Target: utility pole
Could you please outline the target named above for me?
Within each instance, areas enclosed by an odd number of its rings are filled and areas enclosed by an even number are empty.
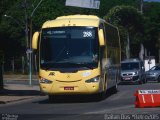
[[[42,2],[44,0],[40,0],[36,7],[35,7],[29,17],[29,25],[30,35],[30,39],[28,45],[29,43],[29,53],[28,51],[29,55],[29,85],[32,85],[32,78],[33,64],[32,65],[33,61],[33,56],[32,43],[32,18],[35,12]]]
[[[142,14],[143,12],[143,0],[140,0],[140,10]]]

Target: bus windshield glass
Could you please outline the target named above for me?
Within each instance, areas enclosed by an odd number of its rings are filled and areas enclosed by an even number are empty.
[[[127,63],[122,63],[121,66],[121,70],[135,70],[139,69],[139,63],[137,62],[131,62]]]
[[[42,30],[42,33],[40,45],[40,61],[41,67],[47,67],[45,66],[56,67],[68,67],[72,65],[72,66],[77,67],[83,66],[86,67],[86,66],[95,67],[98,65],[98,46],[99,44],[97,36],[97,29],[93,27],[58,27],[54,28],[46,28]]]

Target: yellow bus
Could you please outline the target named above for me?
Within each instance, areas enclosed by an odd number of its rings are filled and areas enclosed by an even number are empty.
[[[63,16],[59,17],[54,20],[47,21],[44,23],[40,32],[35,32],[33,36],[32,43],[32,49],[38,50],[39,56],[39,76],[40,90],[48,95],[50,100],[54,95],[61,95],[84,94],[95,94],[99,93],[104,95],[109,88],[113,88],[113,90],[117,90],[117,86],[119,79],[120,62],[121,58],[120,39],[119,35],[118,28],[108,23],[96,16],[90,15],[71,15],[67,16]]]

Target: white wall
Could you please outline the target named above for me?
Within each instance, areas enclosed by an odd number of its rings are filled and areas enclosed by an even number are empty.
[[[147,71],[151,68],[157,64],[155,64],[155,60],[156,59],[152,58],[149,60],[150,59],[145,59],[144,62],[145,71]],[[149,65],[149,63],[150,63],[150,64]]]

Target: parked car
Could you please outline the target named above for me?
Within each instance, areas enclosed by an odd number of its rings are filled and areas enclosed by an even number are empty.
[[[138,83],[141,84],[146,82],[145,79],[145,73],[144,66],[142,61],[138,59],[128,59],[121,62],[121,83],[126,82],[134,83]]]
[[[160,82],[160,65],[158,65],[153,67],[152,67],[150,70],[146,71],[145,75],[146,81],[155,81]]]

